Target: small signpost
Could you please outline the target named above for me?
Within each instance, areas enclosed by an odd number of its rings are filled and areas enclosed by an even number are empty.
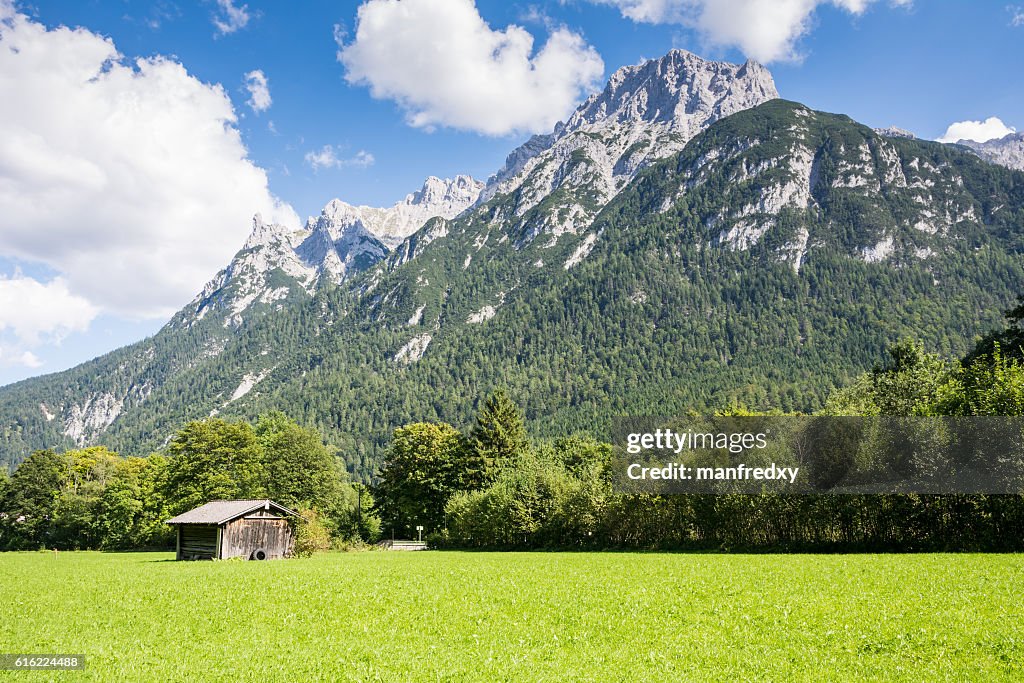
[[[422,543],[422,532],[424,527],[422,525],[418,525],[417,524],[416,529],[418,533],[418,541]]]

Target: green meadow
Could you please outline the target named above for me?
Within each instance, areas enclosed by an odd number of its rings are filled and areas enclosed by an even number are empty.
[[[720,555],[716,554],[361,552],[273,562],[174,562],[168,553],[41,552],[0,554],[0,652],[86,654],[86,671],[1,673],[3,680],[202,681],[465,681],[902,680],[1021,680],[1024,676],[1024,555]]]

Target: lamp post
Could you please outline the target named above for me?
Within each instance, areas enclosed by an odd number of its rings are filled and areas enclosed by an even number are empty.
[[[418,533],[418,542],[422,542],[422,532],[424,527],[422,525],[418,525],[417,524],[416,529]]]

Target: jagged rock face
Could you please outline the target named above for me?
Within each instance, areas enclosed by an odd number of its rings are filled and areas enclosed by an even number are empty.
[[[296,251],[296,247],[309,237],[309,230],[292,230],[277,224],[267,224],[258,213],[253,220],[253,228],[241,251],[236,255],[229,265],[208,282],[192,302],[172,320],[172,325],[190,326],[205,318],[215,310],[222,314],[224,327],[236,327],[242,322],[242,313],[259,300],[268,304],[287,295],[291,287],[279,282],[277,287],[271,287],[271,273],[277,271],[284,275],[289,285],[294,284],[298,290],[310,289],[315,283],[318,270],[304,261]]]
[[[420,190],[409,194],[401,201],[388,208],[354,206],[335,199],[332,203],[335,214],[344,214],[349,221],[359,221],[367,231],[389,249],[394,248],[426,223],[430,218],[439,217],[447,219],[454,218],[475,203],[485,184],[469,176],[459,175],[452,179],[442,179],[432,176],[427,178]]]
[[[242,323],[245,312],[255,305],[283,306],[283,300],[294,294],[311,293],[324,276],[334,283],[340,283],[384,258],[388,252],[432,218],[453,218],[474,204],[484,184],[461,174],[452,179],[427,178],[422,188],[389,208],[354,206],[337,199],[328,203],[319,216],[309,218],[303,229],[292,231],[281,225],[265,223],[259,215],[254,216],[252,232],[241,250],[227,267],[211,280],[183,313],[176,316],[176,323],[188,326],[204,318],[215,308],[223,317],[223,327],[234,328]]]
[[[778,97],[771,74],[754,61],[741,65],[704,60],[688,52],[675,49],[662,58],[617,70],[603,91],[587,99],[564,124],[558,124],[550,135],[535,136],[509,155],[503,168],[491,179],[481,195],[481,202],[504,196],[511,197],[493,214],[497,220],[519,219],[513,231],[520,246],[543,234],[579,233],[590,225],[594,217],[645,165],[680,151],[690,139],[718,119]],[[529,213],[558,191],[563,195],[538,212]]]
[[[387,248],[366,229],[359,217],[348,210],[348,205],[335,199],[326,206],[319,217],[309,219],[304,229],[292,231],[281,225],[264,223],[258,214],[253,220],[253,229],[243,248],[225,269],[218,273],[189,305],[172,320],[171,325],[191,326],[214,311],[223,317],[223,327],[232,328],[240,326],[247,311],[260,304],[280,309],[289,296],[311,293],[323,277],[335,282],[342,282],[354,273],[371,266],[387,254]]]
[[[708,246],[746,252],[765,242],[773,244],[774,253],[799,273],[807,258],[823,247],[845,253],[849,257],[869,263],[903,259],[924,260],[949,248],[950,244],[985,231],[984,208],[967,187],[968,182],[957,166],[935,155],[935,143],[919,143],[898,135],[884,136],[796,104],[778,101],[760,108],[757,120],[745,114],[725,122],[708,133],[728,130],[728,134],[704,136],[685,151],[674,174],[677,190],[663,193],[659,213],[675,210],[680,203],[709,207],[701,214]],[[851,226],[836,225],[836,219],[849,221],[849,214],[857,215]],[[762,124],[772,120],[774,128]]]
[[[883,128],[875,128],[874,132],[884,137],[908,139],[916,139],[916,137],[911,131],[894,126],[890,126]]]
[[[389,248],[394,248],[421,227],[430,219],[436,217],[452,219],[474,204],[485,184],[465,175],[459,175],[452,179],[440,179],[434,176],[428,177],[420,190],[408,195],[401,201],[386,209],[359,207],[365,224],[369,230]]]
[[[242,250],[238,252],[229,265],[210,280],[188,306],[177,314],[168,325],[175,327],[190,327],[212,315],[221,317],[223,326],[227,328],[238,327],[242,322],[244,313],[257,303],[270,304],[287,297],[293,288],[300,291],[311,289],[316,282],[318,270],[305,262],[296,252],[296,247],[310,235],[307,230],[291,231],[281,225],[264,223],[258,213],[253,220],[253,229]],[[273,273],[280,273],[280,278],[273,277]]]
[[[1005,137],[981,143],[970,140],[961,140],[957,143],[971,148],[983,159],[1015,170],[1024,170],[1024,133],[1011,133]]]
[[[711,122],[741,110],[750,108],[778,96],[771,74],[761,65],[751,61],[741,66],[729,63],[708,61],[686,51],[674,50],[661,59],[648,61],[640,65],[624,67],[614,73],[603,91],[590,97],[568,120],[558,136],[563,137],[577,130],[615,127],[622,124],[660,123],[689,138],[704,129]]]
[[[327,273],[334,282],[341,282],[351,274],[369,267],[384,257],[388,250],[367,228],[360,214],[347,204],[336,199],[326,205],[319,217],[309,219],[306,227],[309,235],[295,250],[304,263],[317,269],[320,274]]]
[[[943,145],[896,136],[883,136],[841,117],[816,112],[800,104],[777,99],[720,121],[696,136],[678,156],[678,168],[658,166],[656,189],[650,176],[635,179],[646,187],[646,204],[637,204],[635,192],[629,214],[621,220],[654,220],[669,230],[696,215],[701,229],[678,238],[683,242],[698,242],[706,252],[770,252],[769,260],[788,265],[798,277],[809,262],[824,253],[863,263],[929,263],[951,250],[950,245],[974,239],[986,230],[985,209],[970,190],[961,170],[942,155]],[[453,221],[434,221],[403,243],[373,275],[362,292],[377,289],[372,301],[377,323],[395,328],[443,329],[447,326],[483,322],[499,315],[505,291],[530,277],[521,271],[517,278],[492,279],[488,291],[479,285],[473,288],[474,306],[447,318],[431,312],[431,301],[451,298],[462,273],[491,264],[498,258],[518,261],[517,268],[536,271],[554,266],[570,272],[605,249],[617,249],[620,243],[606,233],[603,219],[576,234],[561,233],[561,239],[533,240],[539,233],[517,233],[507,227],[518,219],[514,214],[498,215],[509,206],[496,201]],[[439,258],[445,262],[446,281],[436,282],[430,272]],[[514,254],[494,255],[503,244],[519,238]],[[405,283],[387,279],[404,271]],[[589,188],[600,187],[600,177],[591,177]],[[545,156],[563,149],[556,144]]]
[[[81,446],[87,444],[91,438],[102,432],[121,412],[124,402],[109,393],[102,393],[89,398],[81,405],[72,405],[69,410],[64,422],[64,434],[73,439],[75,444]]]
[[[968,147],[984,160],[1015,170],[1024,170],[1024,133],[1011,133],[1001,138],[980,142],[972,140],[962,139],[953,144]],[[892,126],[891,127],[875,129],[876,133],[884,137],[912,139],[917,139],[915,135],[909,131]]]

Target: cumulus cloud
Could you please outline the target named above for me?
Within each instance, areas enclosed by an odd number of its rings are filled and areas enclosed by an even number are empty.
[[[1010,25],[1016,27],[1024,26],[1024,7],[1018,6],[1012,6],[1007,8],[1011,14]]]
[[[244,78],[245,82],[245,86],[250,95],[247,103],[252,110],[258,113],[269,109],[272,103],[272,99],[269,90],[268,81],[264,73],[260,70],[254,70],[245,74]]]
[[[562,27],[552,29],[542,49],[534,51],[534,37],[520,26],[513,25],[494,31],[480,15],[473,0],[368,0],[359,7],[354,37],[348,41],[343,30],[334,31],[339,43],[338,60],[344,65],[348,83],[368,86],[374,98],[395,100],[406,112],[409,124],[427,129],[443,126],[493,135],[546,131],[571,112],[582,96],[597,86],[605,68],[599,55],[580,35]]]
[[[99,311],[95,306],[82,297],[72,293],[63,278],[57,277],[46,283],[17,273],[12,277],[0,277],[0,363],[7,365],[21,365],[32,368],[38,367],[43,363],[27,349],[43,343],[52,344],[59,343],[68,333],[86,330]]]
[[[0,344],[0,367],[4,367],[19,366],[32,369],[38,368],[44,365],[43,361],[31,351],[25,350],[12,350]]]
[[[33,345],[45,340],[58,341],[71,332],[85,330],[98,313],[97,308],[85,299],[72,293],[63,278],[57,277],[46,283],[16,273],[13,277],[0,276],[0,332],[12,333],[19,341]]]
[[[710,47],[736,47],[750,58],[766,63],[800,59],[797,42],[811,30],[815,11],[819,5],[829,4],[858,16],[878,0],[755,0],[589,0],[594,3],[617,7],[623,16],[637,22],[660,24],[664,23],[677,24],[697,31]],[[897,6],[911,6],[911,0],[890,0],[889,4]]]
[[[24,350],[17,357],[17,364],[30,368],[38,368],[43,365],[43,361],[30,351]]]
[[[251,18],[247,5],[236,6],[232,0],[217,0],[217,4],[219,13],[213,16],[213,22],[215,26],[220,34],[228,34],[233,33],[243,28],[247,25]]]
[[[244,241],[254,212],[290,225],[299,225],[297,214],[270,194],[266,172],[250,161],[236,125],[236,114],[222,87],[201,82],[175,61],[157,56],[126,63],[111,41],[84,29],[51,29],[9,10],[0,28],[0,101],[17,104],[0,108],[0,257],[46,265],[58,273],[70,292],[102,310],[130,317],[165,317],[191,299],[213,273],[223,266]]]
[[[951,123],[942,137],[936,138],[940,142],[948,143],[962,140],[972,140],[978,142],[982,142],[1003,137],[1016,132],[1015,128],[1007,126],[998,117],[990,117],[984,121],[970,120]]]
[[[339,155],[340,150],[331,145],[324,145],[321,149],[307,152],[304,159],[315,171],[325,168],[360,167],[367,167],[375,164],[375,157],[370,153],[360,149],[353,157],[345,158]]]

